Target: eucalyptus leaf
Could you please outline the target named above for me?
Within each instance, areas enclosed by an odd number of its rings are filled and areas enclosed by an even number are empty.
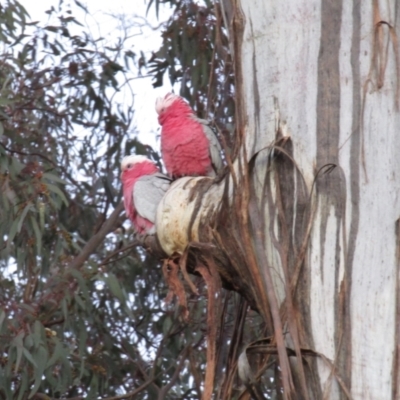
[[[26,394],[26,392],[28,388],[29,379],[28,378],[28,374],[27,370],[24,369],[21,374],[21,378],[20,383],[18,390],[18,395],[17,400],[22,400]]]
[[[58,195],[59,198],[63,201],[66,206],[68,206],[68,201],[65,195],[60,188],[55,185],[48,183],[47,182],[46,186],[50,191]]]
[[[37,223],[35,218],[32,215],[30,218],[31,225],[33,228],[35,234],[36,244],[37,254],[39,255],[41,254],[42,244],[42,235],[40,231],[40,229]]]
[[[34,324],[33,335],[32,337],[33,339],[35,349],[37,349],[43,341],[43,337],[45,336],[43,326],[37,319]]]
[[[61,342],[57,339],[59,338],[53,338],[53,342],[55,343],[55,347],[54,348],[51,356],[47,363],[46,368],[50,367],[56,363],[64,354],[63,348]]]
[[[17,352],[17,356],[15,366],[15,373],[17,373],[22,358],[23,350],[23,339],[25,335],[25,333],[24,331],[20,331],[14,339],[13,338],[12,345],[16,347]]]
[[[31,353],[25,348],[23,348],[23,354],[28,361],[36,368],[37,368],[37,366],[36,362],[33,358]]]
[[[29,202],[24,208],[19,218],[18,223],[16,230],[16,233],[18,233],[21,231],[22,225],[28,212],[31,210],[32,206],[33,205]]]
[[[114,274],[110,273],[105,277],[103,277],[104,280],[108,285],[113,294],[122,302],[126,301],[125,300],[125,297],[123,293],[119,282],[117,279]]]
[[[0,315],[0,333],[2,329],[3,323],[6,317],[6,314],[4,310],[2,309],[1,308]]]
[[[42,345],[40,345],[35,355],[35,359],[37,364],[37,366],[34,373],[34,383],[33,387],[30,392],[28,397],[29,399],[33,397],[34,395],[39,389],[42,379],[43,374],[47,363],[48,357],[48,352],[46,348]]]
[[[49,172],[45,172],[44,174],[43,172],[42,178],[43,178],[51,182],[62,183],[60,184],[66,185],[67,183],[67,181],[54,174]]]

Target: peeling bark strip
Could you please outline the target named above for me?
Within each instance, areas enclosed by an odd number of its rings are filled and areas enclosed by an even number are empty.
[[[246,116],[244,100],[243,78],[242,63],[242,49],[243,35],[245,23],[244,15],[240,6],[240,0],[222,0],[221,5],[223,12],[224,21],[229,32],[229,38],[232,45],[231,49],[233,60],[233,65],[235,81],[235,112],[236,134],[235,147],[232,152],[232,159],[234,159],[238,156],[244,135],[244,129],[246,124],[245,117]]]
[[[252,42],[253,42],[252,68],[253,78],[253,86],[254,100],[255,116],[254,114],[255,121],[254,125],[256,128],[256,132],[254,132],[254,136],[258,137],[260,133],[260,103],[261,103],[260,99],[259,86],[257,78],[257,70],[256,49],[254,36],[253,25],[251,20],[250,21]],[[250,154],[254,154],[254,147],[256,143],[254,141],[253,146]]]
[[[269,215],[279,214],[276,217],[280,220],[279,227],[279,237],[274,240],[275,248],[279,251],[284,271],[286,268],[287,286],[286,300],[281,307],[281,314],[283,321],[288,323],[297,358],[290,358],[292,370],[297,371],[293,375],[296,388],[307,387],[305,391],[313,400],[323,398],[320,384],[314,379],[311,370],[317,370],[316,358],[311,358],[307,360],[309,368],[302,369],[300,348],[315,348],[312,336],[310,306],[310,289],[309,268],[305,265],[303,248],[306,237],[311,216],[311,206],[305,181],[294,161],[293,143],[291,139],[282,137],[282,133],[278,130],[277,138],[282,138],[277,140],[275,150],[275,160],[276,164],[274,177],[275,185],[270,181],[267,173],[264,185],[268,190],[268,201],[271,207],[273,202],[271,188],[276,187],[276,211],[270,210]],[[269,229],[273,237],[273,220]],[[293,302],[294,306],[289,305]]]
[[[221,281],[216,266],[210,256],[208,259],[208,268],[204,265],[198,264],[196,269],[203,277],[207,285],[207,293],[208,302],[207,309],[207,360],[202,400],[211,400],[214,388],[214,383],[217,359],[217,350],[216,346],[219,326],[218,321],[220,320],[221,294]]]

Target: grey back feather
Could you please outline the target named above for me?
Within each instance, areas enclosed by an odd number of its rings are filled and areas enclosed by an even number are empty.
[[[206,120],[193,116],[193,118],[201,124],[203,128],[204,133],[209,141],[209,151],[212,164],[214,169],[216,173],[219,173],[222,169],[224,165],[222,158],[222,149],[216,134],[212,128],[210,122]]]
[[[153,223],[155,223],[157,208],[162,198],[169,188],[171,181],[168,177],[161,173],[155,173],[155,174],[143,176],[136,181],[133,190],[133,197],[134,205],[139,215],[147,219]]]

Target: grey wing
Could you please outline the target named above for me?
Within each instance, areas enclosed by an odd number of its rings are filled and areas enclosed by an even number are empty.
[[[210,122],[206,120],[195,117],[198,122],[202,124],[203,130],[205,134],[209,141],[209,151],[212,163],[216,173],[220,172],[223,167],[222,153],[222,149],[216,134],[211,127]]]
[[[155,223],[157,209],[158,205],[166,192],[169,188],[171,181],[168,177],[160,173],[155,173],[155,174],[143,176],[136,181],[133,191],[133,199],[136,210],[141,217],[145,218],[153,223]]]

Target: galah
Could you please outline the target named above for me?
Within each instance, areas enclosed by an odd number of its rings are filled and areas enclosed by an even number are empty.
[[[156,231],[155,226],[157,207],[170,185],[171,179],[161,173],[156,165],[145,156],[137,155],[131,155],[123,158],[121,165],[121,179],[123,186],[123,193],[125,210],[135,229],[140,234],[155,234]]]
[[[201,119],[196,116],[191,108],[180,96],[170,93],[163,98],[156,99],[156,111],[158,114],[158,121],[162,127],[161,134],[161,151],[163,160],[166,168],[169,175],[175,178],[186,176],[214,176],[223,168],[223,162],[221,156],[221,147],[215,134],[211,128],[208,121]]]

